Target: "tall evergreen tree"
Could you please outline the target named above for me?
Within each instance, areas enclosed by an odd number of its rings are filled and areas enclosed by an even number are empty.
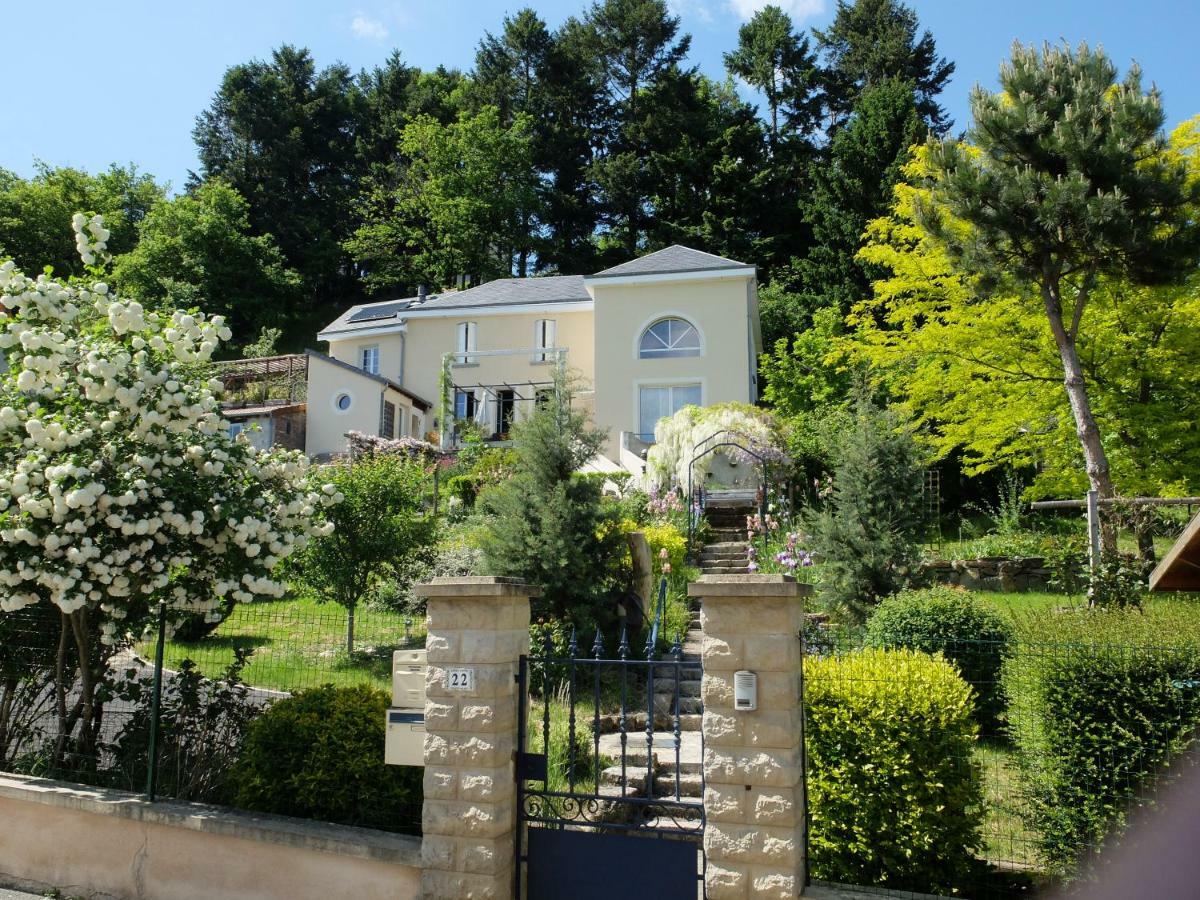
[[[1106,441],[1094,414],[1079,350],[1080,330],[1088,326],[1084,316],[1099,279],[1112,275],[1145,284],[1171,282],[1194,270],[1200,249],[1200,230],[1192,213],[1200,197],[1200,184],[1189,179],[1186,165],[1165,151],[1163,110],[1156,88],[1143,93],[1139,69],[1135,65],[1121,82],[1109,57],[1084,45],[1077,52],[1067,47],[1026,48],[1018,44],[1000,73],[1001,92],[992,95],[977,87],[971,97],[973,123],[967,135],[976,150],[955,142],[931,143],[933,202],[920,209],[921,222],[944,241],[954,260],[989,283],[1014,278],[1038,299],[1061,360],[1064,382],[1091,487],[1107,498],[1114,492]],[[958,229],[947,227],[935,204],[973,227],[969,239]],[[1107,549],[1115,551],[1115,533],[1105,533]]]
[[[820,73],[815,55],[810,49],[808,37],[795,32],[790,17],[778,6],[768,4],[739,29],[737,49],[724,55],[726,69],[760,91],[766,99],[771,147],[776,148],[784,136],[789,135],[808,140],[820,122],[822,100],[819,88]]]
[[[933,37],[927,29],[918,36],[919,23],[915,11],[897,0],[839,0],[835,17],[828,30],[813,32],[826,59],[825,77],[831,128],[835,131],[847,122],[863,94],[869,89],[889,80],[907,81],[913,88],[918,114],[932,132],[942,134],[952,125],[937,98],[954,72],[955,64],[938,55]]]
[[[200,159],[200,172],[194,183],[218,176],[233,186],[248,202],[254,233],[273,235],[289,264],[302,275],[311,321],[321,321],[357,291],[353,268],[341,244],[353,228],[352,203],[361,171],[355,149],[361,118],[361,96],[348,68],[339,64],[318,71],[309,51],[286,45],[274,51],[269,61],[256,60],[228,68],[210,107],[198,116],[193,133]]]
[[[814,166],[812,192],[805,206],[813,231],[814,246],[795,266],[795,286],[802,292],[807,310],[833,305],[843,317],[853,304],[869,295],[870,281],[861,261],[855,258],[868,223],[888,210],[894,184],[899,180],[911,146],[922,139],[925,132],[910,83],[892,79],[874,85],[864,93],[845,127],[836,133],[828,150],[828,159]]]
[[[620,258],[634,257],[641,246],[651,215],[648,201],[655,188],[647,160],[664,149],[654,120],[668,113],[671,106],[683,100],[680,91],[694,90],[693,69],[680,69],[690,46],[690,36],[679,34],[679,17],[670,15],[665,0],[597,0],[586,15],[583,49],[589,52],[604,91],[607,114],[602,123],[605,148],[592,170],[601,194],[609,244]]]

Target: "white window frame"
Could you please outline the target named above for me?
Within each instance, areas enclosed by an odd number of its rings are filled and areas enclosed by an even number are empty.
[[[456,328],[455,365],[477,365],[478,357],[472,355],[472,351],[478,350],[477,339],[477,323],[473,321],[458,322]]]
[[[707,405],[708,401],[707,379],[700,377],[690,377],[682,376],[677,378],[663,379],[635,379],[633,386],[633,433],[638,435],[647,434],[641,431],[642,424],[641,417],[641,396],[643,388],[699,388],[700,400],[698,405],[702,407]]]
[[[361,370],[369,374],[380,375],[380,348],[378,344],[366,345],[361,347],[359,357]]]
[[[534,321],[534,345],[535,351],[531,361],[535,364],[548,363],[553,362],[556,354],[547,352],[556,348],[556,319],[543,318]]]
[[[671,359],[696,359],[704,356],[706,351],[706,344],[705,337],[699,326],[691,317],[680,312],[672,311],[661,311],[656,315],[646,321],[634,332],[633,357],[640,360]],[[688,354],[650,353],[643,355],[641,347],[643,339],[648,331],[656,325],[669,320],[678,320],[690,326],[696,333],[698,346],[696,354]]]

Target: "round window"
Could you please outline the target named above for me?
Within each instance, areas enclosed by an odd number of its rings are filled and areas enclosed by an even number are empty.
[[[340,411],[345,411],[349,410],[352,404],[352,397],[347,393],[340,393],[335,399],[335,407]]]

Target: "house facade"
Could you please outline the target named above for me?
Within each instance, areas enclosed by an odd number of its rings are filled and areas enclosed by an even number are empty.
[[[464,290],[351,307],[317,335],[330,346],[327,354],[309,352],[307,452],[317,458],[344,452],[348,430],[393,437],[409,436],[451,444],[468,422],[488,439],[504,441],[512,424],[554,389],[557,370],[570,374],[577,386],[576,400],[610,436],[603,455],[615,466],[640,472],[640,459],[659,419],[688,404],[707,405],[725,401],[755,402],[756,360],[761,349],[755,268],[750,265],[675,245],[589,276],[555,276],[497,280]]]

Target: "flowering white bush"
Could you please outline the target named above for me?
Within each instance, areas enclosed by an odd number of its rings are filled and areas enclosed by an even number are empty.
[[[677,486],[687,488],[689,463],[709,439],[717,437],[706,445],[712,446],[727,440],[745,445],[768,462],[779,462],[786,459],[770,417],[765,411],[738,404],[721,404],[712,407],[685,406],[672,416],[660,420],[655,427],[655,444],[647,453],[646,487],[650,490],[666,489]],[[709,453],[696,460],[693,467],[692,478],[694,484],[702,484],[717,454]],[[736,447],[725,447],[719,452],[738,462],[753,464],[760,462],[759,458]]]
[[[8,365],[0,379],[0,608],[7,613],[37,602],[51,602],[70,618],[81,655],[92,627],[111,645],[158,600],[168,600],[173,611],[208,612],[227,598],[239,601],[282,595],[284,586],[272,576],[279,563],[324,529],[322,509],[337,502],[336,493],[309,490],[304,456],[293,452],[258,452],[243,438],[231,439],[219,411],[220,383],[205,370],[219,344],[231,336],[221,317],[148,311],[135,301],[115,297],[104,282],[62,282],[45,275],[28,278],[9,261],[0,266],[0,349]],[[88,265],[104,259],[108,233],[99,217],[73,219],[80,255]]]

